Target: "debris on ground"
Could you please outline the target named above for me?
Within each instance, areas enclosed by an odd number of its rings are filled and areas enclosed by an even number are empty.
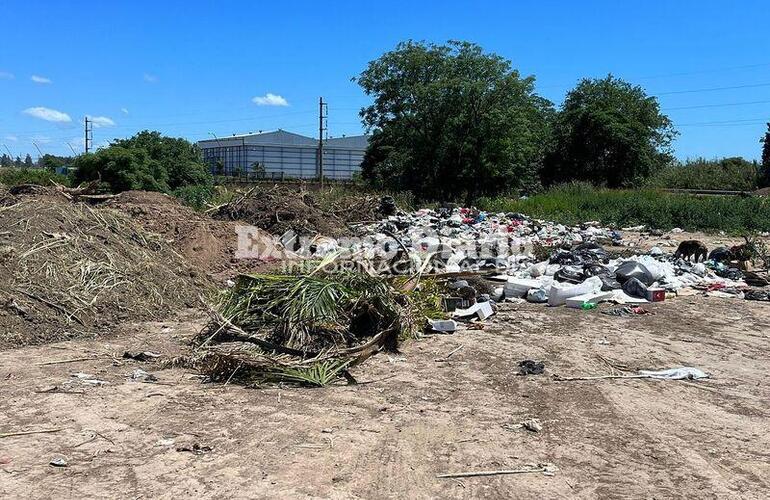
[[[546,365],[542,362],[528,359],[520,361],[518,364],[519,368],[518,375],[539,375],[543,373]]]
[[[137,368],[129,375],[132,380],[150,383],[156,382],[158,380],[156,376],[140,368]]]
[[[49,465],[56,467],[66,467],[69,465],[68,461],[65,457],[61,456],[57,456],[50,460]]]
[[[195,365],[214,381],[282,382],[316,386],[328,385],[341,377],[353,381],[347,370],[381,350],[395,350],[400,339],[416,335],[418,322],[413,315],[407,295],[396,290],[386,279],[361,271],[346,270],[325,271],[323,263],[311,271],[302,273],[241,275],[234,288],[223,293],[211,312],[211,322],[201,333],[196,342]]]
[[[122,356],[123,359],[129,359],[141,362],[154,361],[162,355],[148,351],[138,351],[134,352],[130,351],[125,351]]]
[[[519,469],[513,469],[486,471],[477,471],[454,473],[437,474],[436,478],[459,478],[470,477],[489,476],[532,473],[543,473],[544,475],[551,476],[558,471],[557,467],[551,463],[542,463],[538,464],[527,464],[523,467]]]
[[[554,379],[558,381],[587,381],[611,379],[647,379],[670,380],[695,380],[709,378],[708,374],[699,369],[691,367],[680,367],[656,371],[650,370],[640,370],[635,374],[614,375],[580,376],[565,377],[554,374]]]

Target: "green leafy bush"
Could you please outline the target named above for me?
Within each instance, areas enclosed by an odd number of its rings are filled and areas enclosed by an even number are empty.
[[[701,158],[693,160],[689,160],[683,164],[667,167],[648,180],[647,187],[658,188],[692,189],[711,190],[732,190],[751,191],[757,189],[759,178],[759,167],[755,162],[751,162],[739,157],[717,160],[708,160]]]
[[[476,202],[479,208],[496,212],[520,212],[538,218],[569,224],[576,224],[593,220],[620,226],[643,225],[653,228],[667,229],[678,227],[688,230],[723,231],[734,233],[753,231],[770,231],[770,199],[765,197],[701,196],[667,193],[652,189],[634,190],[615,190],[596,188],[580,183],[574,183],[554,187],[543,193],[526,199],[503,198],[481,198]]]
[[[0,184],[11,186],[24,184],[50,185],[54,182],[64,185],[69,185],[69,180],[66,176],[54,173],[48,170],[44,169],[14,168],[2,168],[0,171]]]

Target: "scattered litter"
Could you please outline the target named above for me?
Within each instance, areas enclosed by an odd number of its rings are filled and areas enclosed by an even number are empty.
[[[538,419],[532,418],[534,419],[529,419],[521,422],[522,427],[532,432],[537,433],[541,432],[543,428],[542,423]]]
[[[639,306],[624,306],[600,311],[604,314],[612,316],[617,316],[621,317],[625,316],[638,315],[649,314],[651,312]]]
[[[645,375],[651,378],[671,380],[694,379],[708,378],[708,375],[704,372],[696,368],[690,367],[679,367],[658,371],[642,370],[638,371],[640,375]]]
[[[136,368],[130,375],[130,379],[150,383],[155,382],[158,380],[156,376],[141,369],[142,368]]]
[[[65,467],[69,466],[68,461],[65,457],[61,456],[57,456],[52,459],[49,463],[49,465],[56,467]]]
[[[554,379],[558,381],[588,381],[608,379],[650,379],[673,380],[686,380],[684,379],[695,380],[709,377],[706,373],[696,368],[688,367],[679,367],[660,371],[640,370],[638,374],[618,375],[582,376],[570,377],[563,377],[558,375],[554,375]]]
[[[452,333],[456,331],[458,326],[456,320],[437,320],[427,319],[429,327],[432,331],[439,332],[443,332]]]
[[[44,433],[54,433],[63,430],[63,428],[55,428],[51,429],[47,429],[35,430],[24,431],[5,433],[0,433],[0,438],[4,438],[16,436],[28,435]]]
[[[538,375],[543,373],[546,365],[542,362],[528,359],[518,362],[519,370],[518,375]]]
[[[559,470],[553,463],[541,463],[539,464],[528,464],[519,469],[496,470],[488,471],[477,471],[453,473],[438,474],[436,478],[457,478],[470,477],[489,476],[534,473],[542,473],[545,475],[551,476]]]
[[[195,442],[192,446],[184,445],[176,448],[176,452],[189,452],[195,455],[202,455],[212,450],[211,446],[202,446]]]
[[[137,352],[125,351],[122,357],[125,359],[131,359],[137,361],[143,362],[150,361],[154,360],[160,357],[161,355],[149,351]]]
[[[79,379],[83,383],[100,386],[109,384],[109,382],[97,379],[92,375],[81,372],[72,374],[72,377]]]
[[[489,302],[479,302],[466,309],[458,309],[453,312],[453,317],[464,318],[468,318],[475,315],[481,320],[485,320],[486,319],[494,314],[494,310]]]
[[[587,304],[595,307],[595,305],[603,301],[611,299],[614,295],[610,292],[595,292],[571,297],[566,300],[566,306],[569,308],[581,308],[586,309],[583,306]]]
[[[169,447],[174,445],[175,443],[175,439],[171,438],[160,438],[155,444],[155,446],[164,447]]]

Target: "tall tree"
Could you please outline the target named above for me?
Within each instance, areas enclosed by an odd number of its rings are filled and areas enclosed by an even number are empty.
[[[203,164],[198,146],[182,138],[165,137],[159,132],[145,130],[128,139],[121,139],[115,141],[110,145],[130,150],[143,149],[150,159],[158,162],[167,173],[168,178],[167,183],[172,190],[182,186],[204,184],[210,182],[210,175],[205,165]]]
[[[373,97],[373,103],[361,111],[362,122],[372,134],[362,167],[362,176],[376,186],[399,190],[408,190],[423,198],[439,200],[474,197],[529,186],[536,182],[549,135],[549,125],[553,110],[552,103],[534,93],[534,77],[521,78],[507,60],[468,42],[450,41],[446,46],[407,41],[370,63],[356,79],[366,94]]]
[[[32,168],[34,165],[34,163],[30,154],[27,154],[24,160],[24,167],[27,168]]]
[[[0,167],[2,167],[7,168],[12,166],[13,164],[11,157],[6,154],[2,154],[0,158]]]
[[[770,123],[767,123],[768,130],[765,132],[764,137],[759,141],[763,143],[761,162],[761,174],[760,183],[764,186],[770,186]]]
[[[647,95],[643,89],[609,75],[603,79],[584,79],[568,93],[558,114],[554,128],[554,148],[547,157],[544,178],[546,183],[580,180],[611,187],[631,187],[673,161],[671,143],[677,134],[669,118],[661,112],[657,100]]]

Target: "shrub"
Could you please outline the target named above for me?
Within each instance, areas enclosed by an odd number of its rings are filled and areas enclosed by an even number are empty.
[[[577,224],[591,220],[597,220],[603,223],[621,226],[644,225],[654,228],[667,229],[678,227],[688,230],[723,231],[735,233],[751,231],[770,231],[770,199],[764,197],[700,196],[665,193],[654,189],[634,190],[614,190],[595,188],[573,183],[552,188],[542,194],[525,199],[503,198],[482,198],[477,201],[477,207],[496,212],[520,212],[538,218],[569,224]]]
[[[54,182],[64,185],[69,185],[69,180],[66,176],[54,173],[48,170],[44,169],[16,168],[2,168],[0,171],[0,184],[11,186],[24,184],[50,185]]]

